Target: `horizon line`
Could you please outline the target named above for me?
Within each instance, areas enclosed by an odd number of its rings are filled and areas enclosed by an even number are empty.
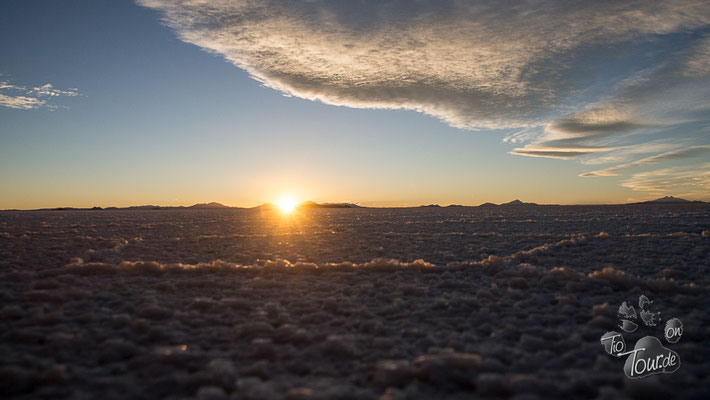
[[[518,199],[502,203],[485,202],[475,205],[452,203],[445,205],[435,203],[412,205],[396,205],[392,206],[378,205],[363,205],[363,203],[343,202],[318,202],[307,200],[298,203],[297,208],[310,208],[305,205],[313,205],[317,208],[323,206],[322,208],[422,208],[430,207],[435,208],[459,207],[504,206],[602,206],[625,205],[649,203],[663,204],[663,199],[672,199],[678,201],[670,204],[709,204],[705,200],[692,200],[671,196],[664,197],[648,200],[639,200],[627,202],[606,203],[602,202],[582,203],[543,203],[525,202]],[[72,206],[61,206],[33,208],[15,208],[1,209],[0,211],[35,211],[106,210],[144,210],[149,207],[157,209],[185,208],[200,209],[256,209],[266,207],[277,207],[273,202],[265,202],[255,206],[236,206],[213,201],[211,202],[197,203],[186,205],[170,205],[148,204],[121,206],[100,206],[96,205],[88,207]]]

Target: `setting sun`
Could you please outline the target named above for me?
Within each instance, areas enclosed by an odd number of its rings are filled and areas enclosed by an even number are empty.
[[[277,203],[277,205],[280,211],[284,213],[289,213],[293,211],[296,206],[296,202],[295,201],[292,197],[288,196],[281,198]]]

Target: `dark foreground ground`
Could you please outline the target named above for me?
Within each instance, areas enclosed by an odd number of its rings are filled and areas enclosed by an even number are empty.
[[[1,212],[0,219],[0,397],[33,399],[136,398],[272,399],[543,398],[708,398],[710,394],[710,207],[693,205],[664,207],[530,207],[499,209],[312,210],[287,217],[274,213],[245,210]],[[651,298],[653,311],[661,312],[659,325],[624,335],[629,348],[642,336],[654,335],[681,356],[679,371],[630,381],[622,371],[624,361],[606,354],[598,340],[606,331],[619,330],[618,306],[625,301],[635,306],[641,293]],[[679,343],[666,344],[661,330],[672,316],[681,319],[685,330]]]

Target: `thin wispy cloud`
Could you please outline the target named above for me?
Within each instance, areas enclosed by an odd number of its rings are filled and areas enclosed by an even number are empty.
[[[79,95],[78,89],[72,88],[65,90],[61,90],[48,83],[40,86],[32,87],[21,86],[13,84],[8,81],[0,81],[0,106],[14,109],[29,110],[43,108],[56,109],[58,106],[49,102],[49,99],[65,96],[72,97]]]
[[[580,175],[585,177],[596,176],[616,176],[620,170],[637,166],[645,166],[664,162],[696,158],[701,158],[703,159],[710,155],[710,145],[704,145],[700,146],[694,146],[668,152],[644,158],[628,163],[622,164],[609,168],[603,170],[587,172]]]
[[[560,1],[544,0],[521,2],[475,1],[341,1],[137,0],[138,4],[161,11],[163,22],[175,30],[180,39],[220,56],[244,70],[265,86],[289,95],[335,105],[359,108],[410,109],[437,117],[452,126],[465,129],[518,128],[507,140],[520,145],[510,153],[534,157],[575,158],[627,148],[651,140],[648,132],[663,132],[681,124],[710,123],[710,3],[704,0],[638,1]]]
[[[706,196],[710,189],[710,163],[703,163],[696,165],[666,168],[643,172],[635,173],[621,183],[622,186],[638,191],[647,192],[658,195],[664,195],[670,193],[677,193],[689,197],[697,197]]]
[[[619,163],[629,162],[640,157],[655,153],[659,154],[665,152],[674,150],[688,145],[682,141],[678,142],[670,143],[664,140],[659,141],[653,141],[623,148],[608,152],[604,154],[585,158],[580,161],[586,165],[593,165]]]
[[[689,56],[686,62],[686,66],[683,72],[685,75],[693,77],[698,76],[706,76],[710,70],[710,35],[706,35],[691,51]]]

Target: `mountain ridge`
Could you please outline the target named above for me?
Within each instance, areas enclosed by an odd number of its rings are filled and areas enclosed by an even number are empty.
[[[706,204],[706,202],[695,200],[696,201],[684,199],[671,196],[665,196],[660,198],[652,200],[632,203],[627,203],[630,205],[656,204]]]

